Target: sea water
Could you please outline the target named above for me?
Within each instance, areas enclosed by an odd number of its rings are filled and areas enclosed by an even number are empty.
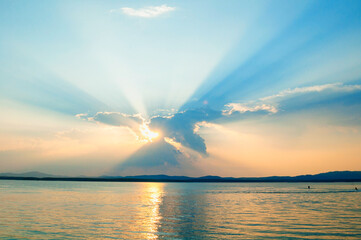
[[[361,190],[361,183],[141,183],[119,182],[75,182],[19,181],[1,180],[0,185],[0,239],[7,239],[361,239],[361,192],[354,190],[357,186]],[[306,188],[310,185],[311,189]]]

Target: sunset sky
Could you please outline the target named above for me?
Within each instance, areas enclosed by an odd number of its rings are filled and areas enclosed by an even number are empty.
[[[54,174],[73,176],[160,174],[198,176],[209,175],[242,177],[255,176],[313,174],[321,172],[343,170],[361,170],[361,1],[288,1],[231,1],[71,1],[20,1],[0,0],[0,172],[15,172],[38,171]]]

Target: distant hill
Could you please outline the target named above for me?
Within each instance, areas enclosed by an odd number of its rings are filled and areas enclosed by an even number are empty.
[[[298,176],[295,178],[302,179],[320,179],[324,180],[331,179],[360,179],[361,175],[361,171],[333,171],[335,172],[319,173],[321,174],[311,175],[304,175]]]
[[[361,178],[361,171],[332,171],[334,172],[329,172],[312,175],[302,175],[291,177],[281,177],[277,176],[261,178],[262,179],[272,180],[289,181],[300,181],[298,182],[307,181],[341,181],[356,180],[360,180]]]
[[[48,174],[36,171],[29,171],[31,172],[19,173],[0,173],[0,176],[13,177],[33,177],[38,178],[55,177],[62,177],[64,176],[60,176]]]
[[[84,176],[74,177],[68,177],[52,175],[34,171],[33,172],[19,173],[0,173],[0,179],[25,180],[36,180],[59,181],[108,181],[119,182],[123,181],[132,182],[344,182],[361,181],[361,171],[338,171],[323,173],[312,175],[286,176],[255,177],[244,177],[240,178],[212,176],[195,177],[179,176],[157,175],[119,176],[111,176],[89,177]]]

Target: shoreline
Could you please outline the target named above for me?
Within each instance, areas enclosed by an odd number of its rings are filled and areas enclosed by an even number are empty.
[[[245,178],[237,179],[239,178],[231,179],[201,179],[197,178],[187,179],[157,179],[128,177],[110,178],[72,177],[67,178],[47,177],[43,178],[31,177],[12,177],[0,176],[0,180],[14,180],[37,181],[63,181],[86,182],[169,182],[192,183],[279,183],[283,182],[288,183],[303,183],[307,182],[314,183],[340,182],[361,182],[361,179],[322,179],[316,180],[304,179],[277,179],[249,178]]]

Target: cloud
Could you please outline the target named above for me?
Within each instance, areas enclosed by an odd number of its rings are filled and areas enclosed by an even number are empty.
[[[109,125],[118,126],[126,126],[132,128],[134,127],[132,126],[137,126],[141,125],[144,121],[144,119],[139,115],[128,115],[123,113],[115,112],[97,112],[94,117],[87,118],[89,119],[87,120],[92,120],[97,122],[104,123]]]
[[[77,114],[76,117],[89,121],[120,127],[126,127],[136,134],[139,140],[147,142],[152,142],[152,139],[147,139],[148,133],[159,133],[161,140],[176,149],[186,148],[204,156],[207,156],[207,150],[205,141],[197,132],[197,124],[201,122],[205,122],[209,123],[219,121],[233,121],[242,117],[240,116],[252,114],[258,116],[261,114],[266,114],[276,112],[275,108],[267,105],[253,106],[248,106],[235,103],[232,103],[228,105],[231,109],[222,111],[208,108],[191,109],[168,116],[155,116],[148,121],[147,121],[139,115],[129,115],[117,112],[99,112],[90,118],[87,114]],[[158,146],[154,144],[150,146]]]
[[[361,90],[361,85],[344,85],[341,83],[334,83],[330,84],[327,84],[319,85],[304,87],[299,87],[292,89],[287,89],[282,91],[277,94],[262,98],[260,100],[264,101],[271,100],[277,98],[286,97],[290,95],[291,95],[314,92],[319,92],[327,90],[332,90],[338,92],[348,92],[356,90]]]
[[[145,119],[141,117],[142,116],[138,114],[132,115],[116,112],[98,112],[93,116],[91,117],[87,114],[82,114],[84,113],[78,114],[76,116],[77,118],[85,120],[113,126],[124,127],[128,128],[134,133],[135,133],[139,140],[144,140],[144,135],[143,137],[142,131],[144,131],[145,123]]]
[[[159,16],[168,12],[174,11],[176,9],[175,7],[171,7],[164,4],[165,5],[157,6],[151,6],[143,8],[137,9],[126,7],[125,7],[118,9],[114,9],[110,10],[110,13],[118,13],[120,12],[127,15],[132,16],[146,18],[151,18]]]
[[[361,85],[357,84],[350,85],[346,85],[342,83],[334,83],[330,84],[327,84],[304,87],[299,87],[291,89],[287,89],[276,94],[259,99],[259,103],[266,104],[270,104],[277,107],[280,112],[289,113],[296,111],[308,109],[332,109],[332,111],[338,111],[345,110],[351,106],[355,109],[360,102]]]
[[[175,114],[171,117],[158,117],[152,118],[149,127],[155,131],[160,130],[165,138],[167,137],[181,144],[185,147],[187,147],[198,152],[206,155],[206,146],[202,137],[197,134],[194,130],[195,126],[198,122],[207,121],[212,121],[222,116],[222,112],[213,110],[208,108],[203,108],[201,109],[197,109],[189,110]]]
[[[188,148],[204,156],[208,155],[205,141],[198,133],[199,123],[213,123],[229,121],[234,121],[249,117],[267,115],[271,113],[277,113],[277,109],[273,105],[262,104],[258,105],[252,104],[247,104],[231,103],[224,106],[229,109],[223,110],[214,110],[208,107],[202,108],[185,110],[185,111],[177,113],[172,116],[157,116],[150,119],[149,128],[154,131],[159,131],[165,139],[165,141],[175,146],[178,150],[179,146]]]
[[[205,140],[199,134],[199,128],[203,126],[217,126],[225,122],[238,121],[242,119],[256,118],[290,112],[303,108],[308,108],[325,104],[349,104],[353,102],[359,102],[361,85],[345,85],[337,83],[295,88],[285,90],[273,95],[244,103],[231,102],[224,105],[222,109],[218,110],[211,109],[209,106],[193,109],[189,109],[170,115],[160,115],[154,116],[147,121],[139,115],[129,115],[117,112],[99,112],[91,117],[85,114],[78,114],[77,117],[91,121],[97,122],[114,126],[127,127],[133,131],[141,139],[144,134],[140,129],[144,128],[150,131],[160,133],[160,137],[153,141],[149,141],[136,152],[113,169],[115,173],[131,171],[139,173],[146,169],[153,169],[151,173],[157,173],[166,172],[172,169],[179,169],[180,165],[188,164],[192,164],[193,159],[202,159],[208,156],[207,148]]]
[[[80,119],[87,120],[88,118],[88,114],[86,113],[79,113],[81,114],[76,114],[75,117]]]
[[[229,103],[224,106],[223,115],[230,117],[228,119],[236,120],[241,118],[249,117],[256,114],[267,113],[275,114],[281,111],[283,112],[292,111],[303,108],[311,108],[314,106],[318,106],[331,104],[335,104],[334,100],[339,103],[343,101],[347,101],[348,98],[352,98],[353,94],[357,94],[357,92],[361,90],[361,85],[345,85],[341,83],[328,83],[330,84],[317,85],[283,90],[276,94],[265,97],[245,103],[239,103],[235,102]],[[347,103],[351,105],[351,102]]]
[[[223,109],[223,114],[226,115],[230,115],[234,113],[235,112],[243,113],[250,112],[264,111],[272,113],[277,113],[278,109],[274,106],[266,104],[254,105],[253,106],[248,104],[234,103],[230,103],[225,105],[225,107],[228,109],[224,110]]]

